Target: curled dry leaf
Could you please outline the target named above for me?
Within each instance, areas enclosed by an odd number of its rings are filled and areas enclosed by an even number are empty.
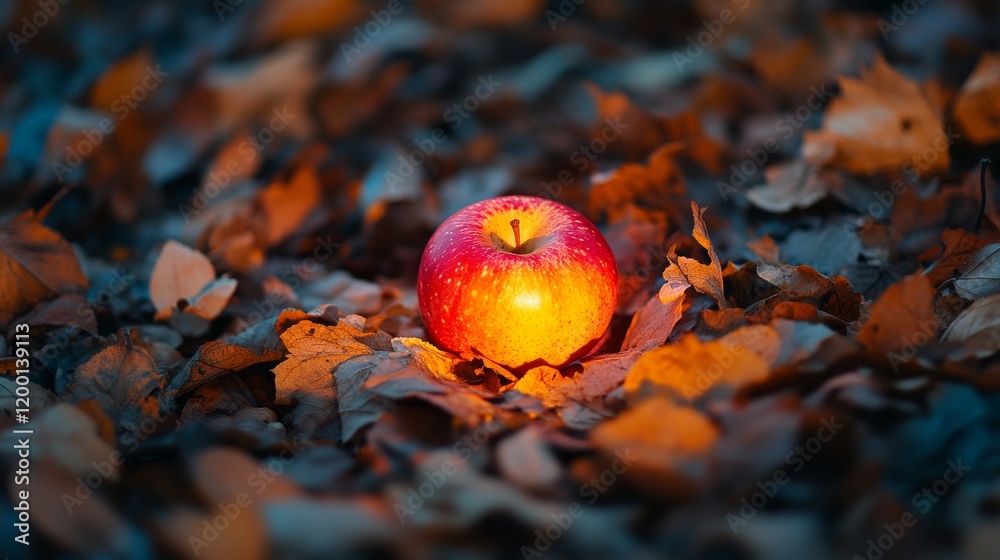
[[[156,320],[170,319],[178,311],[209,321],[217,317],[225,307],[236,288],[236,280],[227,278],[216,279],[215,270],[209,259],[202,253],[171,240],[166,243],[154,266],[150,280],[150,297],[157,311]]]
[[[703,216],[708,207],[702,208],[692,201],[691,206],[694,219],[693,236],[700,245],[708,251],[710,258],[710,265],[705,265],[694,259],[676,255],[675,247],[671,247],[668,256],[670,263],[663,274],[666,284],[660,289],[660,299],[665,303],[674,301],[678,292],[682,292],[691,286],[701,293],[711,296],[723,309],[729,306],[724,294],[721,264],[709,237]]]
[[[763,264],[757,265],[757,273],[760,278],[779,288],[789,297],[815,304],[819,309],[846,322],[858,320],[860,313],[860,306],[864,296],[855,294],[846,278],[839,276],[829,277],[806,265],[795,266]]]

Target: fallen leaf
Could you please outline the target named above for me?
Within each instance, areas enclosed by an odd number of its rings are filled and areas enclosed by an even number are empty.
[[[1000,112],[993,101],[1000,95],[1000,54],[985,52],[981,57],[973,71],[957,94],[954,103],[953,113],[955,121],[971,143],[978,145],[983,145],[1000,140]]]
[[[695,495],[709,480],[710,466],[707,455],[719,436],[719,429],[695,408],[679,406],[670,398],[654,396],[625,411],[615,418],[601,424],[591,432],[591,439],[608,456],[627,457],[629,464],[626,475],[648,490],[661,494]]]
[[[156,309],[156,320],[170,319],[177,311],[186,312],[206,320],[214,319],[224,308],[236,287],[236,279],[224,279],[216,280],[215,270],[209,259],[199,252],[172,240],[166,242],[154,266],[150,279],[150,298]]]
[[[699,292],[713,297],[722,309],[729,306],[724,294],[721,264],[709,238],[703,216],[708,207],[702,208],[692,201],[691,206],[694,219],[693,236],[698,243],[709,252],[710,260],[710,265],[705,265],[691,258],[676,255],[673,247],[669,250],[668,259],[670,263],[663,273],[666,284],[660,289],[660,298],[665,304],[675,300],[678,293],[692,285]]]
[[[259,193],[257,200],[267,224],[267,234],[266,241],[269,246],[273,246],[284,240],[301,227],[306,218],[320,202],[320,192],[319,179],[315,169],[309,165],[303,165],[286,181],[275,181]]]
[[[238,372],[254,364],[278,361],[284,354],[285,348],[279,336],[278,330],[310,316],[300,310],[286,309],[273,318],[256,324],[233,336],[211,341],[201,346],[188,361],[180,373],[171,380],[165,395],[184,394],[227,373]]]
[[[352,383],[359,389],[371,370],[377,368],[380,360],[354,361],[349,372],[336,378],[335,373],[340,366],[358,357],[374,357],[376,352],[380,352],[379,358],[385,358],[391,350],[391,339],[384,333],[368,333],[363,331],[364,319],[354,315],[343,318],[333,327],[306,320],[285,329],[280,338],[288,350],[288,357],[274,368],[275,376],[276,400],[280,403],[296,402],[294,418],[299,430],[313,431],[333,420],[340,422],[352,418],[352,432],[371,420],[363,401],[349,403],[347,408],[339,411],[340,419],[333,418],[340,400],[355,397],[357,390],[349,396],[340,394],[343,384]]]
[[[866,346],[872,354],[885,355],[887,360],[893,360],[892,356],[908,348],[917,348],[937,338],[938,321],[934,309],[935,291],[926,278],[919,274],[906,277],[889,287],[872,306],[870,315],[857,335],[857,340]]]
[[[33,307],[38,303],[60,294],[82,291],[87,287],[88,282],[72,248],[59,234],[34,220],[32,214],[23,214],[0,226],[0,292],[3,296],[0,300],[0,326],[6,325],[10,320]]]
[[[717,394],[720,388],[724,397],[745,385],[765,379],[769,373],[768,364],[759,353],[759,330],[752,327],[744,327],[718,340],[702,342],[693,334],[687,334],[676,343],[653,349],[642,355],[628,373],[623,385],[631,401],[639,400],[649,395],[662,394],[691,402],[706,394]],[[742,340],[742,331],[752,334],[755,343]]]
[[[120,341],[98,353],[77,368],[69,385],[60,396],[76,402],[90,399],[96,401],[120,429],[138,434],[142,420],[148,418],[161,418],[160,409],[157,399],[164,380],[153,358],[145,349],[133,345],[128,331],[123,331]]]
[[[504,477],[525,489],[537,491],[546,491],[557,483],[562,473],[561,465],[540,435],[537,428],[527,427],[499,441],[496,449],[497,465]]]
[[[805,161],[815,165],[842,167],[857,174],[869,174],[879,172],[898,172],[906,166],[923,176],[938,174],[948,169],[950,160],[948,149],[952,141],[943,128],[940,116],[916,83],[896,71],[878,53],[871,68],[863,72],[860,79],[841,77],[837,79],[842,93],[830,101],[823,116],[823,128],[818,131],[805,131],[802,152]],[[925,157],[924,150],[935,150],[935,157]]]
[[[951,323],[942,336],[943,340],[954,340],[959,341],[968,339],[980,332],[1000,326],[1000,293],[982,298],[976,301],[966,309]]]
[[[995,243],[986,246],[973,253],[966,262],[961,277],[954,280],[954,286],[958,294],[967,299],[974,300],[1000,292],[1000,243]]]
[[[925,252],[926,260],[937,258],[924,272],[931,284],[937,286],[950,279],[960,276],[966,263],[970,259],[971,255],[987,244],[986,240],[981,236],[958,229],[946,229],[941,232],[941,247],[931,247]]]
[[[764,210],[775,213],[785,213],[797,208],[807,208],[827,197],[826,178],[825,174],[803,160],[792,160],[792,161],[768,166],[765,171],[765,184],[753,187],[745,194],[751,203]]]
[[[683,291],[679,294],[674,293],[669,301],[663,301],[657,296],[651,297],[643,307],[634,315],[624,339],[621,350],[625,352],[634,350],[642,352],[654,348],[663,344],[669,336],[682,314],[683,298]]]

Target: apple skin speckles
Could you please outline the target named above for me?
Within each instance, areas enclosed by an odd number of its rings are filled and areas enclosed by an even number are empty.
[[[612,250],[595,226],[573,209],[547,199],[523,196],[506,196],[487,200],[468,206],[446,220],[436,231],[423,252],[418,277],[418,303],[430,337],[438,345],[455,353],[475,352],[518,372],[539,365],[561,367],[584,355],[603,334],[611,320],[617,299],[618,271]],[[519,219],[522,251],[514,252],[514,234],[509,221]]]

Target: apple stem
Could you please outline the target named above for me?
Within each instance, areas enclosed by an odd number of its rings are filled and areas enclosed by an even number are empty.
[[[513,219],[510,223],[514,234],[515,242],[514,250],[517,251],[520,249],[521,242],[520,237],[520,223],[519,219]]]

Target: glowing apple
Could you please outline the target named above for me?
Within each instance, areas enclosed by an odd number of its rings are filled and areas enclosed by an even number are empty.
[[[547,199],[525,196],[506,196],[483,201],[466,207],[447,219],[435,232],[424,250],[418,274],[418,302],[429,336],[439,346],[456,353],[475,353],[520,373],[538,365],[563,366],[587,354],[604,334],[612,317],[617,299],[618,273],[614,256],[606,241],[594,225],[571,208]]]

